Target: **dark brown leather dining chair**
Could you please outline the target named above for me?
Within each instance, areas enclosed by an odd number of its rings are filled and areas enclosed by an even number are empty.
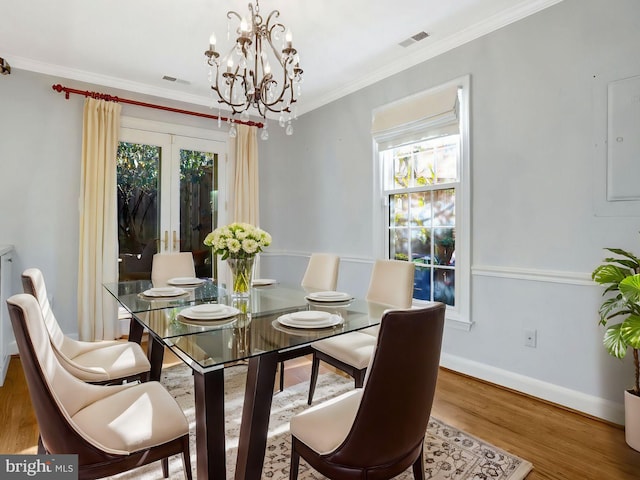
[[[19,353],[40,433],[39,453],[78,455],[78,479],[94,479],[114,475],[161,459],[163,474],[168,478],[167,457],[181,453],[186,479],[192,479],[189,451],[189,424],[183,412],[171,394],[157,381],[120,385],[96,385],[84,382],[71,374],[62,366],[54,353],[38,302],[31,294],[18,294],[8,298],[7,303]]]
[[[438,372],[444,321],[445,305],[440,302],[426,308],[388,311],[382,318],[376,346],[363,388],[356,389],[312,407],[291,419],[292,446],[290,480],[297,479],[300,456],[320,474],[334,480],[389,480],[412,466],[415,480],[424,480],[423,445],[433,400]]]

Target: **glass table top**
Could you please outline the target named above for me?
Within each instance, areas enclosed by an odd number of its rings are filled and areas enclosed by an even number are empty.
[[[105,288],[153,335],[167,346],[194,369],[205,371],[269,352],[286,350],[305,346],[316,340],[345,333],[379,324],[382,310],[358,298],[342,302],[316,302],[306,299],[307,293],[299,287],[291,287],[278,284],[262,287],[253,287],[247,299],[232,299],[223,288],[208,280],[195,287],[189,288],[185,294],[173,297],[149,298],[141,293],[151,288],[151,282],[139,280],[112,284],[105,284]],[[318,319],[320,323],[295,323],[297,317]]]

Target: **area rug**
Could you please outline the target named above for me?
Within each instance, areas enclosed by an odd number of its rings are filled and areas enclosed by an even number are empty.
[[[523,480],[532,468],[531,463],[450,426],[432,417],[429,422],[425,443],[425,478],[433,480]],[[263,477],[274,480],[284,480],[289,479],[290,441],[288,422],[292,415],[307,408],[308,381],[274,394],[269,427],[269,437],[266,452]],[[233,478],[247,367],[241,365],[225,369],[225,401],[227,464],[227,479]],[[164,370],[161,381],[177,400],[190,422],[192,467],[194,479],[196,462],[193,379],[190,369],[182,364]],[[319,376],[314,398],[314,404],[333,397],[354,388],[352,380],[333,373],[327,373]],[[159,480],[163,479],[159,461],[153,464],[111,478],[138,480]],[[299,473],[299,480],[321,480],[326,478],[312,469],[301,459]],[[184,479],[180,455],[170,458],[170,479],[175,480]],[[395,478],[399,480],[413,480],[413,475],[410,469]]]

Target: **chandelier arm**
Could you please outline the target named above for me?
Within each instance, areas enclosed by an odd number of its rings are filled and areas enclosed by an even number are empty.
[[[211,83],[211,87],[219,97],[218,103],[227,105],[232,111],[234,115],[255,108],[258,114],[266,119],[267,112],[279,113],[286,112],[290,113],[292,104],[296,103],[296,87],[301,78],[302,71],[297,54],[286,34],[283,40],[282,48],[276,47],[278,36],[287,32],[286,26],[276,20],[281,16],[279,10],[274,10],[265,18],[261,14],[258,0],[254,5],[250,2],[248,6],[251,24],[246,26],[247,22],[237,11],[227,11],[228,20],[236,19],[241,23],[236,30],[238,36],[226,56],[221,58],[212,46],[206,53],[210,67],[215,65],[216,78]]]
[[[277,23],[279,24],[275,24],[268,29],[268,33],[266,36],[267,41],[272,50],[273,53],[276,58],[281,66],[284,67],[283,57],[279,49],[275,47],[275,46],[272,40],[273,32],[274,28],[280,27],[283,32],[285,31],[284,25]]]
[[[227,15],[228,20],[232,20],[233,16],[237,17],[238,21],[242,21],[242,18],[237,12],[233,11],[229,11],[228,10]]]
[[[273,10],[268,16],[265,24],[268,30],[272,30],[271,29],[269,26],[273,17],[277,18],[280,16],[280,12],[277,10]],[[281,24],[276,24],[282,26],[283,28],[283,32],[285,31],[284,28],[285,27]]]

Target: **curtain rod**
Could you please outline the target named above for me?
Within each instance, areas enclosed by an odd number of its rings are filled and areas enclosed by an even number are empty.
[[[79,90],[63,86],[59,84],[55,84],[51,87],[58,93],[65,92],[65,98],[69,99],[70,94],[78,94],[87,97],[120,103],[123,103],[166,111],[183,114],[206,118],[217,120],[218,119],[225,122],[230,121],[234,123],[241,124],[263,128],[264,124],[260,122],[247,121],[197,112],[159,105],[127,99],[102,93],[96,92]]]

